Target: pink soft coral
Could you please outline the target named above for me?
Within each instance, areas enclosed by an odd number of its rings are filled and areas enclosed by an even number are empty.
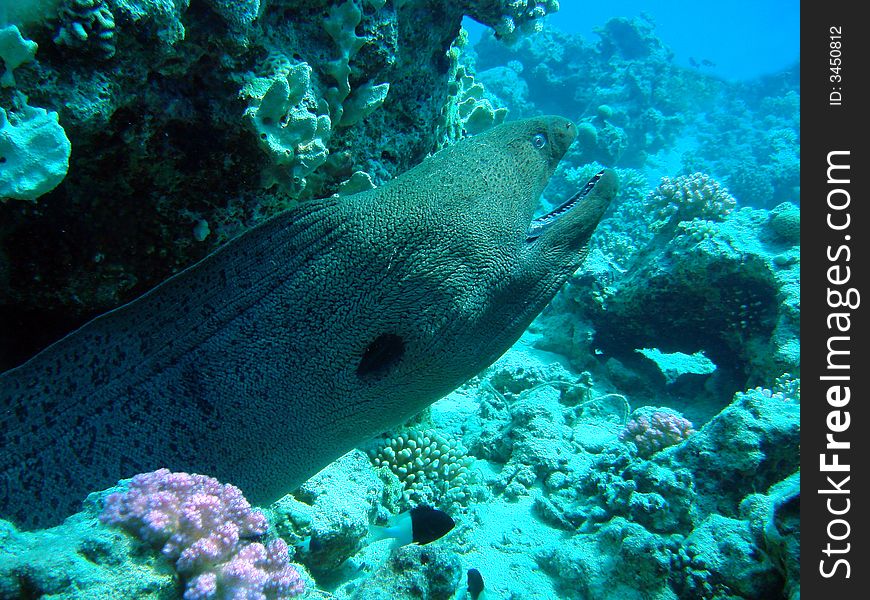
[[[625,429],[620,434],[620,440],[634,443],[639,456],[646,458],[667,447],[681,442],[694,432],[691,422],[674,412],[663,410],[656,410],[651,412],[636,412],[626,425]]]
[[[258,600],[283,600],[302,593],[303,585],[297,572],[289,563],[286,543],[279,539],[271,542],[266,546],[245,540],[267,533],[268,523],[263,513],[253,510],[238,488],[203,475],[170,472],[166,468],[154,472],[137,475],[131,481],[128,492],[107,495],[104,510],[100,517],[102,522],[123,527],[154,546],[158,546],[166,557],[174,561],[178,572],[188,578],[185,600],[237,599]]]

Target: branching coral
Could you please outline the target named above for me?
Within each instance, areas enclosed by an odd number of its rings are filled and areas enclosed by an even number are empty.
[[[681,221],[678,225],[678,229],[690,238],[696,242],[701,242],[714,237],[717,230],[717,226],[715,222],[710,220],[698,218],[695,218],[690,221]]]
[[[57,34],[53,40],[55,44],[78,48],[85,48],[91,50],[105,60],[115,55],[115,23],[114,16],[104,0],[69,0],[60,11],[60,26]]]
[[[242,91],[242,95],[252,96],[252,102],[245,114],[250,126],[258,135],[258,139],[274,163],[274,169],[267,170],[263,182],[266,187],[277,183],[292,193],[302,192],[306,184],[305,178],[326,161],[328,154],[327,144],[331,131],[331,119],[314,98],[311,82],[311,67],[306,63],[281,65],[279,60],[275,75],[266,91],[262,93],[263,78],[250,82]],[[322,108],[323,113],[316,112]]]
[[[773,394],[779,394],[793,400],[798,403],[800,403],[800,377],[796,377],[789,373],[784,373],[776,378],[772,390]]]
[[[479,22],[491,26],[495,31],[497,37],[512,41],[523,33],[540,31],[542,27],[541,18],[550,13],[558,12],[559,8],[559,0],[471,0],[467,9],[467,14]]]
[[[654,230],[674,229],[679,222],[699,218],[719,221],[733,211],[736,205],[736,201],[726,188],[707,174],[697,172],[690,175],[675,178],[663,177],[659,186],[647,197],[647,206],[655,214]]]
[[[684,418],[678,413],[669,409],[659,409],[651,410],[648,406],[636,411],[620,435],[620,440],[634,443],[639,456],[646,458],[665,448],[681,442],[694,432],[691,422]]]
[[[283,600],[300,594],[304,588],[299,575],[288,561],[288,547],[282,539],[276,539],[266,545],[244,541],[265,534],[269,526],[264,514],[253,510],[238,488],[202,475],[169,472],[166,468],[134,476],[126,493],[111,493],[105,500],[105,508],[99,519],[104,523],[121,526],[152,545],[160,547],[163,555],[174,561],[178,572],[188,578],[185,600],[202,600],[238,598],[260,598],[264,600]]]
[[[339,49],[339,57],[325,64],[325,71],[335,79],[337,85],[327,90],[326,97],[332,111],[333,122],[340,126],[354,125],[383,104],[389,90],[389,83],[375,84],[368,82],[351,91],[350,82],[351,71],[350,62],[369,40],[364,36],[358,36],[355,31],[362,19],[362,11],[353,0],[348,0],[342,4],[334,6],[324,22],[324,28]]]
[[[375,467],[386,467],[400,479],[404,486],[404,496],[407,501],[417,504],[438,501],[438,503],[463,502],[470,494],[468,487],[474,478],[470,469],[473,460],[458,440],[448,438],[432,430],[423,431],[409,430],[385,441],[368,452]]]

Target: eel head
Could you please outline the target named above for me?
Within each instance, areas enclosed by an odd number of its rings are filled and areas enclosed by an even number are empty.
[[[357,198],[359,219],[368,221],[364,228],[372,237],[360,244],[369,248],[384,247],[380,258],[382,281],[390,279],[391,296],[378,303],[376,318],[378,327],[357,350],[357,375],[373,386],[371,392],[394,411],[399,422],[484,369],[511,346],[583,261],[590,237],[617,190],[616,176],[610,171],[602,171],[580,192],[550,214],[533,220],[541,193],[576,135],[574,123],[562,117],[546,116],[507,123],[443,149],[413,169],[373,193]],[[393,395],[395,403],[383,401]]]

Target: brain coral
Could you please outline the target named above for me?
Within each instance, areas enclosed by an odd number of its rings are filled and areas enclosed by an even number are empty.
[[[800,244],[800,208],[789,202],[785,202],[780,204],[771,210],[768,223],[773,234],[780,241],[793,244]]]
[[[438,499],[440,503],[461,502],[469,496],[469,485],[472,481],[472,474],[469,469],[473,461],[462,444],[454,439],[449,440],[444,436],[432,430],[422,431],[408,430],[379,444],[369,451],[369,455],[375,467],[386,467],[399,478],[405,487],[404,496],[407,501],[418,504]]]

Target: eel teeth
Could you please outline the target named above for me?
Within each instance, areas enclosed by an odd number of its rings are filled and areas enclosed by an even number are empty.
[[[605,171],[601,170],[586,183],[582,189],[557,208],[546,214],[531,221],[527,234],[527,242],[533,241],[539,237],[562,215],[571,209],[580,200],[586,196],[595,186],[603,175]]]

